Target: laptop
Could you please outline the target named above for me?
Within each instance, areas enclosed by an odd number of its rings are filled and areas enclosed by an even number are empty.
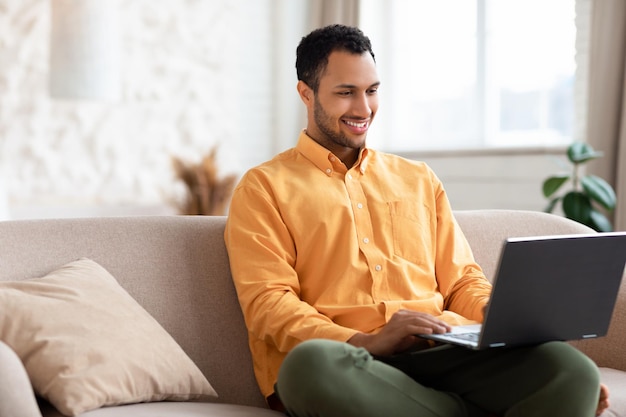
[[[504,241],[490,299],[483,324],[453,327],[451,332],[443,334],[425,334],[420,337],[447,343],[452,343],[475,349],[527,345],[557,340],[561,341],[596,338],[606,335],[626,265],[626,231],[588,234],[510,238]]]

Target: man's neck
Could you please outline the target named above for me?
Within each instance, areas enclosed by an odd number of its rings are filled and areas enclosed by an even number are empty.
[[[341,155],[337,155],[344,164],[348,169],[352,168],[355,164],[357,162],[360,150],[349,149],[351,150],[343,156]]]
[[[340,159],[345,166],[349,169],[352,168],[357,161],[360,153],[361,149],[356,149],[348,147],[335,145],[333,147],[331,143],[326,143],[313,135],[305,128],[305,133],[316,142],[327,149]]]

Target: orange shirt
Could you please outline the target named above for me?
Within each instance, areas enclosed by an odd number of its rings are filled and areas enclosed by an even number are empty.
[[[281,362],[286,354],[303,340],[318,338],[346,341],[357,332],[375,333],[400,309],[418,310],[437,316],[451,324],[462,324],[483,320],[482,310],[489,297],[491,286],[475,261],[469,246],[454,218],[442,184],[426,164],[363,148],[355,166],[349,169],[332,153],[302,132],[296,147],[247,172],[236,188],[231,202],[225,237],[233,278],[249,333],[249,340],[256,376],[263,395],[271,395]]]

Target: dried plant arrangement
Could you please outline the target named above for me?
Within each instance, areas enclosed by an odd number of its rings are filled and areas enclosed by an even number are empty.
[[[217,149],[214,147],[198,164],[186,162],[177,157],[172,157],[172,162],[176,177],[182,181],[186,186],[187,194],[185,201],[180,205],[179,210],[180,214],[189,215],[225,215],[237,180],[237,176],[233,174],[222,178],[218,177],[218,168],[215,160],[216,158]]]

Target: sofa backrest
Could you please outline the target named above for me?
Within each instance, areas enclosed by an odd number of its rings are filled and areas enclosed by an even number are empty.
[[[455,217],[470,244],[475,258],[489,280],[493,279],[496,270],[503,241],[510,237],[516,237],[589,233],[594,233],[593,229],[571,220],[557,215],[534,211],[484,209],[478,210],[455,211]]]
[[[225,217],[192,216],[121,217],[81,219],[29,220],[0,222],[0,280],[15,280],[42,276],[64,264],[82,257],[91,258],[107,269],[134,298],[170,333],[204,373],[220,396],[217,401],[247,405],[266,406],[253,375],[245,326],[232,282],[223,237]]]
[[[265,406],[254,378],[244,323],[232,281],[223,236],[225,217],[201,216],[153,216],[76,219],[32,220],[0,222],[0,280],[15,280],[42,276],[64,264],[82,257],[91,258],[107,269],[120,283],[177,341],[200,368],[220,395],[219,401],[248,405]],[[584,233],[592,230],[562,217],[538,212],[526,212],[503,210],[455,211],[455,216],[469,241],[476,258],[488,277],[493,276],[502,241],[508,236]]]

